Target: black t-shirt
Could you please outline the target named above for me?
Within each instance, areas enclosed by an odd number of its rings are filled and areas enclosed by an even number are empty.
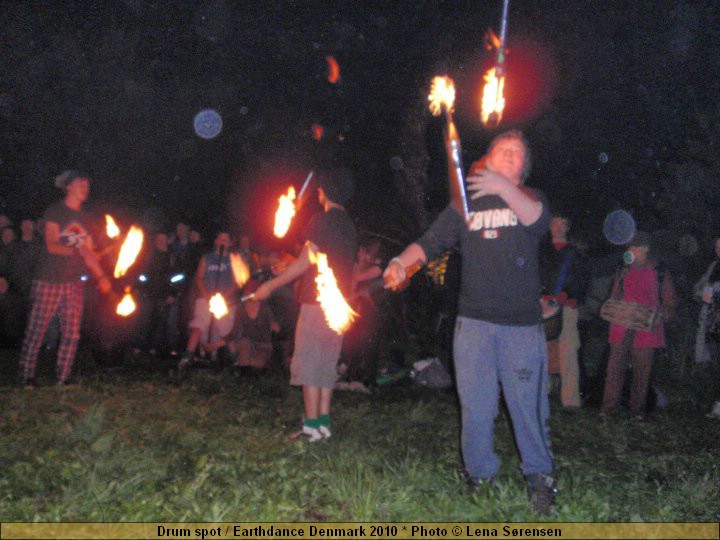
[[[458,304],[458,315],[498,324],[525,326],[539,323],[541,316],[539,301],[540,285],[538,262],[539,241],[549,227],[551,216],[548,204],[540,192],[526,187],[521,187],[531,196],[543,202],[543,210],[539,219],[529,227],[523,226],[516,215],[499,196],[492,195],[469,201],[469,226],[449,205],[438,217],[431,227],[418,241],[429,261],[459,243],[462,258],[460,294]]]
[[[305,238],[317,246],[320,252],[326,254],[328,258],[328,265],[332,270],[339,288],[346,300],[350,298],[353,267],[357,249],[357,237],[354,223],[346,211],[332,207],[328,212],[324,212],[315,216],[308,226],[306,231]],[[299,299],[301,303],[317,304],[317,286],[315,280],[317,273],[317,268],[314,264],[301,278],[302,280],[300,288]]]
[[[58,223],[60,231],[60,241],[64,246],[74,248],[81,247],[89,236],[85,213],[81,211],[72,210],[62,200],[49,206],[44,215],[44,221]],[[75,253],[71,256],[66,256],[50,254],[45,243],[43,244],[38,263],[35,279],[42,281],[56,283],[66,283],[78,280],[85,271],[85,265],[79,254]]]

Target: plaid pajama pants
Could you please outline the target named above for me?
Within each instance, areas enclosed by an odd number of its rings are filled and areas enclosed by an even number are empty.
[[[34,379],[39,351],[42,345],[44,335],[56,312],[59,318],[61,338],[57,354],[57,378],[59,382],[65,382],[70,376],[80,336],[80,332],[83,310],[83,284],[79,281],[67,283],[54,283],[34,280],[31,292],[32,307],[22,346],[20,358],[20,368],[25,382]]]

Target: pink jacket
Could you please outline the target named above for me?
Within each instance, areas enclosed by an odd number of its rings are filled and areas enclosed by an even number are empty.
[[[625,267],[616,273],[613,285],[611,297],[652,307],[661,307],[664,321],[672,317],[676,306],[676,299],[671,277],[668,272],[665,272],[662,287],[662,294],[658,291],[659,287],[655,261],[648,261],[641,266],[633,264]],[[662,321],[653,331],[635,331],[632,347],[637,348],[661,348],[665,346],[664,325]],[[624,339],[626,328],[616,323],[610,323],[609,343],[620,343]],[[622,291],[619,285],[622,278]]]

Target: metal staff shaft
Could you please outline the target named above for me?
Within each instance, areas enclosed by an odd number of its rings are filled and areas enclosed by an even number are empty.
[[[500,65],[504,62],[504,58],[505,42],[507,30],[507,23],[509,7],[509,0],[504,0],[503,6],[503,10],[501,19],[500,34],[499,38],[500,44],[498,51],[498,65]]]
[[[450,184],[451,206],[462,216],[466,223],[469,221],[469,213],[461,157],[461,146],[459,137],[450,110],[443,106],[446,122],[446,128],[444,134],[448,165],[448,172]]]
[[[297,197],[297,201],[301,199],[309,184],[314,174],[314,171],[310,171]]]

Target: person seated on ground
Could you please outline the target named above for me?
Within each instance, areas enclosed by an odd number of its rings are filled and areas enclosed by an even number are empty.
[[[236,313],[234,329],[226,339],[231,353],[235,356],[235,374],[248,374],[263,370],[269,367],[272,354],[272,335],[280,332],[280,326],[276,320],[268,301],[255,301],[251,299],[240,304]],[[243,287],[243,298],[255,292],[261,283],[257,280],[251,280]]]
[[[194,282],[199,294],[195,302],[193,317],[189,324],[190,333],[185,352],[182,356],[178,367],[181,378],[190,365],[198,345],[215,342],[229,334],[233,327],[236,308],[233,304],[228,307],[228,313],[218,320],[210,311],[210,300],[217,293],[221,294],[226,303],[230,305],[230,300],[237,290],[230,263],[228,252],[232,242],[229,232],[222,231],[215,237],[214,250],[205,254],[201,259],[195,277]]]
[[[377,238],[363,240],[358,250],[357,259],[353,269],[351,295],[349,299],[350,306],[358,313],[358,318],[345,335],[340,363],[338,368],[343,380],[339,381],[336,388],[346,390],[353,390],[368,393],[371,385],[375,382],[377,375],[378,343],[377,336],[379,316],[376,298],[384,293],[380,253],[381,243]]]
[[[279,326],[279,331],[273,334],[273,344],[281,364],[288,368],[294,347],[294,333],[299,310],[299,305],[297,301],[298,292],[297,288],[299,281],[278,287],[274,290],[268,301],[273,314]],[[297,258],[288,252],[272,251],[268,253],[266,262],[269,272],[267,279],[280,275]]]

